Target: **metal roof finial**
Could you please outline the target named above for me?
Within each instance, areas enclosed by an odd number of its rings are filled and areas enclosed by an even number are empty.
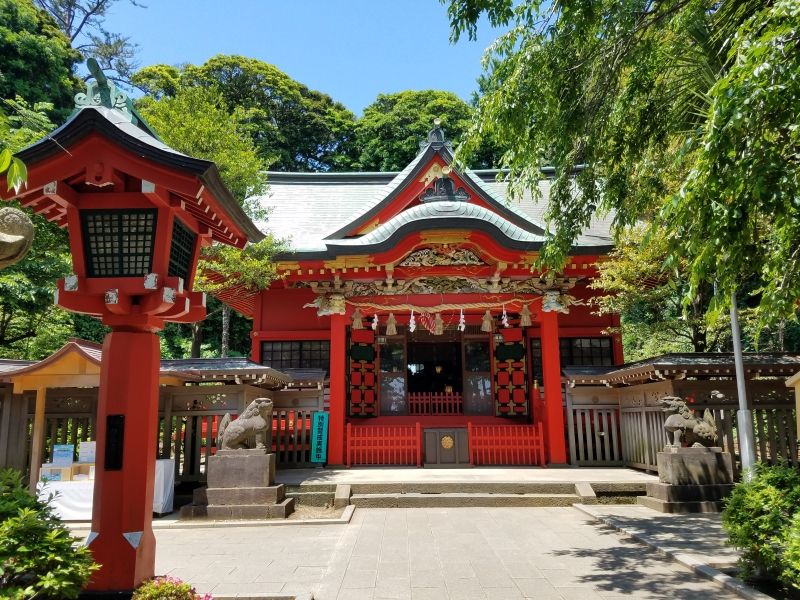
[[[131,123],[138,125],[139,121],[136,116],[131,99],[121,90],[116,87],[114,83],[108,80],[97,61],[93,58],[89,58],[86,63],[88,69],[95,81],[88,80],[86,92],[82,92],[75,95],[75,106],[77,110],[87,107],[103,107],[116,110],[123,114]]]

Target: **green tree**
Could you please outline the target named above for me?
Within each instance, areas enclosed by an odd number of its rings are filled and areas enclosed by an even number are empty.
[[[244,204],[246,199],[263,192],[266,185],[265,165],[249,135],[247,111],[239,107],[230,110],[219,89],[211,87],[182,87],[175,96],[163,97],[159,100],[146,97],[140,100],[137,106],[142,115],[172,148],[194,157],[207,159],[215,162],[225,183],[239,202]],[[244,207],[252,214],[257,207],[253,205]]]
[[[790,317],[800,292],[797,187],[798,130],[797,126],[800,1],[782,0],[767,5],[753,0],[672,0],[656,3],[639,0],[566,0],[553,4],[529,0],[515,5],[509,0],[449,0],[448,9],[455,39],[462,34],[474,35],[478,17],[485,11],[492,23],[512,26],[487,55],[484,93],[478,104],[477,116],[463,151],[468,154],[487,133],[511,141],[503,162],[510,168],[512,196],[535,186],[541,164],[550,163],[557,169],[546,216],[553,235],[541,254],[543,264],[561,268],[577,233],[587,225],[595,211],[612,211],[618,232],[645,218],[653,231],[664,229],[668,241],[667,268],[685,260],[688,303],[709,284],[717,283],[709,307],[715,311],[724,307],[744,282],[757,280],[755,299],[762,319]],[[584,165],[575,178],[575,166]]]
[[[73,75],[73,69],[80,56],[70,45],[70,40],[60,31],[51,17],[36,8],[31,0],[0,0],[0,99],[13,99],[20,97],[31,103],[50,102],[59,112],[72,107],[72,98],[77,90],[77,81]],[[0,114],[8,114],[9,107],[0,105]]]
[[[109,9],[119,0],[35,0],[36,4],[51,17],[68,38],[70,43],[84,60],[95,58],[110,80],[127,85],[138,65],[135,61],[137,46],[129,38],[107,30],[103,24]],[[127,0],[135,6],[142,6],[135,0]]]
[[[180,86],[173,95],[162,94],[160,99],[146,98],[139,101],[139,111],[171,147],[190,155],[215,161],[224,181],[234,196],[252,217],[263,217],[257,203],[251,199],[266,190],[266,167],[249,133],[248,111],[240,107],[229,108],[219,88],[199,86]],[[194,288],[214,294],[228,287],[241,287],[254,290],[264,288],[274,278],[275,272],[271,257],[280,246],[272,237],[240,250],[218,245],[204,248]],[[203,355],[203,339],[212,339],[220,343],[205,351],[227,355],[231,346],[238,354],[249,345],[248,332],[243,333],[242,317],[233,316],[227,306],[214,301],[209,303],[208,318],[203,322],[190,325],[170,325],[164,332],[162,345],[168,356],[181,356],[187,351],[194,357]],[[181,340],[189,329],[192,333],[189,348]],[[232,343],[228,341],[232,330],[239,335]],[[208,277],[208,269],[216,273],[217,277]]]
[[[354,166],[365,171],[394,171],[403,169],[419,153],[419,142],[425,139],[433,124],[434,119],[439,118],[448,138],[457,144],[469,128],[473,113],[472,107],[451,92],[433,90],[413,91],[409,90],[391,94],[380,94],[374,102],[365,108],[363,116],[356,124],[354,145],[357,158]],[[493,167],[499,160],[499,152],[494,144],[484,142],[477,150],[470,165],[476,168]]]
[[[322,171],[349,167],[353,159],[346,153],[355,122],[355,116],[342,105],[321,92],[315,91],[294,80],[271,64],[242,56],[218,55],[199,66],[187,65],[179,69],[165,65],[154,65],[142,69],[133,77],[134,84],[155,97],[175,96],[181,88],[201,87],[218,89],[230,110],[242,110],[246,116],[245,124],[258,150],[259,156],[275,170],[298,171]]]

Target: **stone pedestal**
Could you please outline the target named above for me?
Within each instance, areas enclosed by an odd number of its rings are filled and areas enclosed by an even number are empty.
[[[285,518],[294,510],[294,498],[285,498],[285,490],[283,484],[275,485],[275,455],[266,453],[262,448],[254,450],[219,450],[216,455],[209,458],[207,469],[207,481],[208,487],[195,490],[192,504],[181,507],[181,519],[201,518],[218,519],[246,519]]]
[[[720,512],[723,500],[733,488],[733,468],[731,455],[718,447],[706,448],[675,448],[668,446],[656,456],[660,482],[646,484],[647,496],[638,498],[639,504],[667,513]]]

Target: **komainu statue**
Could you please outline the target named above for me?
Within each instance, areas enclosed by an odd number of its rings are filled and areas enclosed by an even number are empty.
[[[666,396],[660,400],[664,411],[673,413],[666,420],[664,427],[668,436],[673,442],[667,445],[676,448],[682,447],[682,440],[692,447],[711,447],[715,445],[717,438],[717,427],[713,415],[709,409],[705,409],[702,419],[698,418],[683,399],[678,397]]]
[[[14,264],[22,260],[27,253],[33,241],[34,233],[34,227],[28,216],[21,210],[10,207],[0,208],[0,269]]]
[[[236,420],[232,420],[230,414],[226,413],[221,420],[218,428],[217,445],[218,450],[246,449],[251,439],[255,438],[255,449],[269,449],[271,445],[273,402],[267,398],[256,398]]]

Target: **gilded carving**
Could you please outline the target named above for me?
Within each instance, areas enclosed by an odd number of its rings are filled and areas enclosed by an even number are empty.
[[[441,266],[464,265],[486,265],[486,263],[470,250],[462,248],[452,248],[445,246],[438,246],[440,247],[422,249],[412,252],[398,265],[402,267],[422,267]]]

